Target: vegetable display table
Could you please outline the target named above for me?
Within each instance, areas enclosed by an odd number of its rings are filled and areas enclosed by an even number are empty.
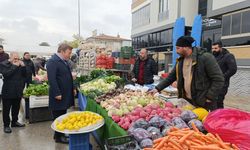
[[[122,136],[127,135],[127,131],[126,131],[123,129],[109,117],[107,111],[98,104],[93,100],[91,99],[87,99],[87,104],[86,111],[88,111],[95,112],[99,114],[103,117],[105,121],[105,125],[98,129],[97,132],[98,135],[100,139],[100,141],[105,142],[108,138]],[[102,144],[104,144],[103,142]]]

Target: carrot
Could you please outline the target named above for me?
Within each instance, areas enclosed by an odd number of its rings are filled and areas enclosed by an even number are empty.
[[[191,125],[193,129],[195,132],[199,132],[199,130],[194,123],[193,121],[191,124]]]
[[[156,143],[158,143],[164,139],[166,137],[163,137],[159,138],[153,141],[154,145]]]
[[[181,150],[183,149],[178,147],[172,143],[167,144],[174,149],[177,150]]]
[[[206,145],[208,146],[193,146],[190,148],[194,148],[200,150],[221,150],[221,148],[217,146],[210,146]]]
[[[167,136],[166,138],[165,136],[164,138],[159,144],[156,148],[157,149],[161,149],[168,140]]]
[[[183,148],[180,144],[175,141],[171,139],[169,139],[169,142],[176,146],[177,148],[182,149]]]
[[[193,133],[195,132],[191,131],[189,133],[182,137],[179,141],[181,143],[182,143],[188,138],[192,135],[193,135]]]
[[[234,144],[232,144],[232,148],[236,149],[237,150],[241,150]]]

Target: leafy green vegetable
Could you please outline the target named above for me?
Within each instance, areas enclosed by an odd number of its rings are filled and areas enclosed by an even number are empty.
[[[30,86],[26,89],[25,89],[24,93],[24,97],[28,97],[32,95],[39,96],[44,95],[48,95],[49,88],[48,83],[44,82],[46,83],[38,84],[30,84]]]

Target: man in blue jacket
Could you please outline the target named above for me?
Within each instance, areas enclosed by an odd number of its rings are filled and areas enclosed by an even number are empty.
[[[47,62],[47,70],[49,86],[49,106],[52,111],[53,119],[55,119],[60,116],[64,114],[66,114],[68,108],[74,105],[74,92],[75,92],[73,84],[73,80],[70,68],[68,62],[70,58],[72,51],[72,47],[67,44],[60,44],[58,48],[58,49],[57,53],[53,55],[51,59]],[[55,142],[60,143],[68,143],[68,140],[63,133],[55,132],[54,136]]]

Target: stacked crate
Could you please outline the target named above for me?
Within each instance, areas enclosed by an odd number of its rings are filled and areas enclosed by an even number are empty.
[[[87,75],[91,70],[95,69],[96,65],[96,54],[95,50],[82,50],[80,53],[80,54],[77,67],[78,72],[79,72],[84,75]]]
[[[122,47],[120,52],[113,52],[112,55],[115,59],[114,69],[123,70],[130,70],[131,68],[131,64],[132,66],[135,62],[135,58],[134,55],[135,55],[134,51],[132,47],[124,46],[126,47]]]

